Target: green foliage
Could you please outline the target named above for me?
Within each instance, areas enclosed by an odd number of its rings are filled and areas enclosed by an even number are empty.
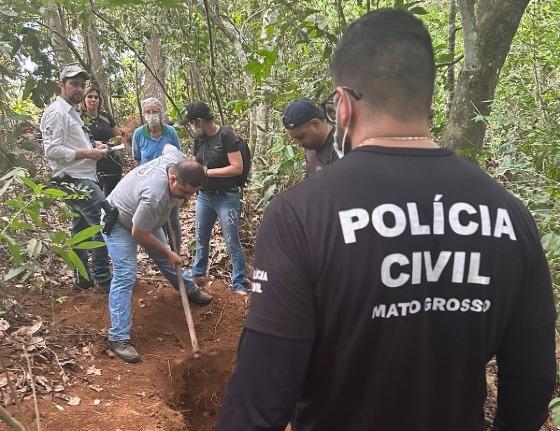
[[[84,278],[89,278],[86,268],[73,249],[90,249],[104,246],[103,242],[91,241],[91,237],[100,231],[101,226],[93,226],[85,229],[71,237],[65,229],[56,229],[51,226],[53,220],[69,220],[73,214],[61,204],[66,200],[83,198],[82,191],[75,189],[68,192],[32,180],[23,168],[14,168],[0,179],[0,197],[5,205],[0,220],[0,255],[7,254],[10,260],[10,270],[3,276],[4,281],[18,277],[23,281],[27,280],[31,275],[49,270],[44,265],[45,259],[51,259],[54,251],[70,268],[77,268]]]
[[[553,425],[557,427],[560,426],[560,398],[556,397],[551,400],[549,404],[549,408],[552,419]]]

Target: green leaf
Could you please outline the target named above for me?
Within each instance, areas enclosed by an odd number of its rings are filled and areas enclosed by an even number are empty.
[[[92,249],[102,247],[106,244],[102,241],[84,241],[74,246],[75,249]]]
[[[551,232],[546,234],[541,238],[541,242],[544,250],[555,255],[560,256],[560,235]]]
[[[34,238],[33,238],[28,241],[27,246],[27,252],[28,256],[35,259],[41,254],[43,247],[42,241]]]
[[[89,239],[102,230],[102,226],[98,225],[94,225],[87,228],[79,232],[71,238],[64,243],[67,245],[74,245]]]
[[[424,15],[428,13],[428,12],[425,8],[418,6],[417,6],[410,9],[408,11],[416,15]]]
[[[25,266],[23,266],[16,268],[12,269],[4,276],[3,281],[7,281],[16,277],[27,269]]]
[[[89,280],[89,276],[86,269],[84,264],[77,254],[72,250],[69,250],[68,253],[69,258],[72,264],[86,280]]]
[[[18,15],[19,14],[15,11],[10,9],[2,9],[4,10],[0,10],[0,13],[6,16],[11,17],[17,17]]]
[[[9,226],[12,230],[16,230],[31,231],[35,230],[35,227],[29,223],[16,219],[14,219],[10,224]]]
[[[556,397],[551,400],[548,407],[551,413],[553,423],[555,427],[560,426],[560,398]]]
[[[60,230],[59,230],[53,234],[51,238],[51,241],[58,244],[62,244],[68,235],[66,231]]]
[[[43,192],[47,197],[55,199],[67,197],[67,193],[61,190],[52,188],[48,188],[43,190]]]
[[[58,246],[52,246],[52,250],[54,251],[63,259],[67,266],[71,268],[73,267],[72,261],[71,261],[67,251],[63,248]]]
[[[22,95],[22,99],[28,99],[36,85],[36,81],[29,77],[26,81],[23,91]]]

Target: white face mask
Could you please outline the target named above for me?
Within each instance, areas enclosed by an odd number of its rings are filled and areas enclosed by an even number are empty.
[[[158,125],[160,122],[160,116],[157,114],[149,114],[151,115],[146,115],[144,116],[145,120],[148,124],[148,125],[153,126]]]
[[[195,136],[199,136],[203,134],[202,128],[198,127],[197,127],[193,124],[191,124],[191,130],[192,132]]]
[[[351,141],[348,137],[348,129],[350,125],[351,119],[351,104],[350,107],[350,120],[347,127],[343,127],[338,125],[338,115],[339,109],[342,99],[340,99],[337,105],[336,113],[337,111],[335,126],[334,139],[333,146],[339,158],[341,158],[352,149],[351,145]],[[342,129],[344,131],[341,139],[341,135],[340,137]]]

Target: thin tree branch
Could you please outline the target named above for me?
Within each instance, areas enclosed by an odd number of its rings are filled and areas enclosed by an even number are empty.
[[[28,354],[26,345],[22,343],[22,346],[28,367],[29,372],[31,381],[33,399],[34,401],[34,406],[35,410],[37,427],[37,431],[41,431],[40,412],[39,412],[37,396],[36,391],[36,387],[34,377],[32,370],[30,359]]]
[[[344,31],[347,27],[347,22],[345,17],[343,8],[342,4],[342,0],[335,0],[339,22],[340,29],[340,33],[343,33]]]
[[[50,26],[39,21],[33,21],[41,26],[45,28],[56,35],[62,40],[63,40],[72,53],[76,58],[76,59],[83,69],[87,71],[94,79],[95,76],[90,67],[80,54],[79,52],[70,40],[63,35],[55,29]]]
[[[24,424],[23,431],[27,431],[29,429],[29,425],[25,422],[25,417],[20,404],[17,399],[17,393],[13,385],[13,383],[8,373],[8,371],[4,361],[4,358],[2,352],[0,352],[0,365],[7,379],[8,385],[10,389],[12,397],[16,405],[19,414]]]
[[[437,63],[436,66],[438,68],[447,66],[451,66],[457,63],[462,60],[465,56],[463,54],[449,62],[441,63]]]
[[[111,30],[116,34],[126,47],[134,53],[138,59],[145,67],[159,84],[166,97],[173,106],[178,112],[182,112],[180,109],[165,88],[163,84],[152,69],[147,63],[140,55],[138,52],[121,34],[110,21],[103,16],[96,10],[94,5],[93,0],[89,0],[92,10],[93,14],[108,25]]]
[[[26,430],[23,425],[12,416],[10,414],[0,403],[0,420],[4,421],[10,428],[11,430],[16,431],[26,431]]]
[[[210,58],[210,75],[212,88],[215,96],[219,111],[221,120],[221,124],[224,124],[224,118],[222,106],[220,97],[217,88],[215,78],[215,62],[213,38],[210,17],[210,13],[209,9],[208,0],[204,0],[204,5],[207,24],[209,42]]]

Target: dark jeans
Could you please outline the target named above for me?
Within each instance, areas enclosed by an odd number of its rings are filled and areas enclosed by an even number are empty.
[[[91,226],[100,224],[101,210],[101,203],[106,199],[98,184],[92,180],[80,179],[75,179],[74,184],[81,189],[86,188],[90,190],[89,195],[83,199],[67,201],[72,209],[78,215],[74,218],[71,232],[73,236],[82,230]],[[90,252],[92,256],[92,263],[90,273],[90,279],[92,282],[99,283],[105,282],[111,279],[111,275],[108,254],[106,246],[88,250],[84,250],[74,249],[74,250],[88,269],[88,256]],[[103,242],[103,238],[100,232],[91,239]]]
[[[116,154],[112,153],[108,157],[98,160],[97,165],[97,174],[101,188],[106,196],[108,196],[116,186],[119,181],[121,180],[123,171],[122,162]]]

